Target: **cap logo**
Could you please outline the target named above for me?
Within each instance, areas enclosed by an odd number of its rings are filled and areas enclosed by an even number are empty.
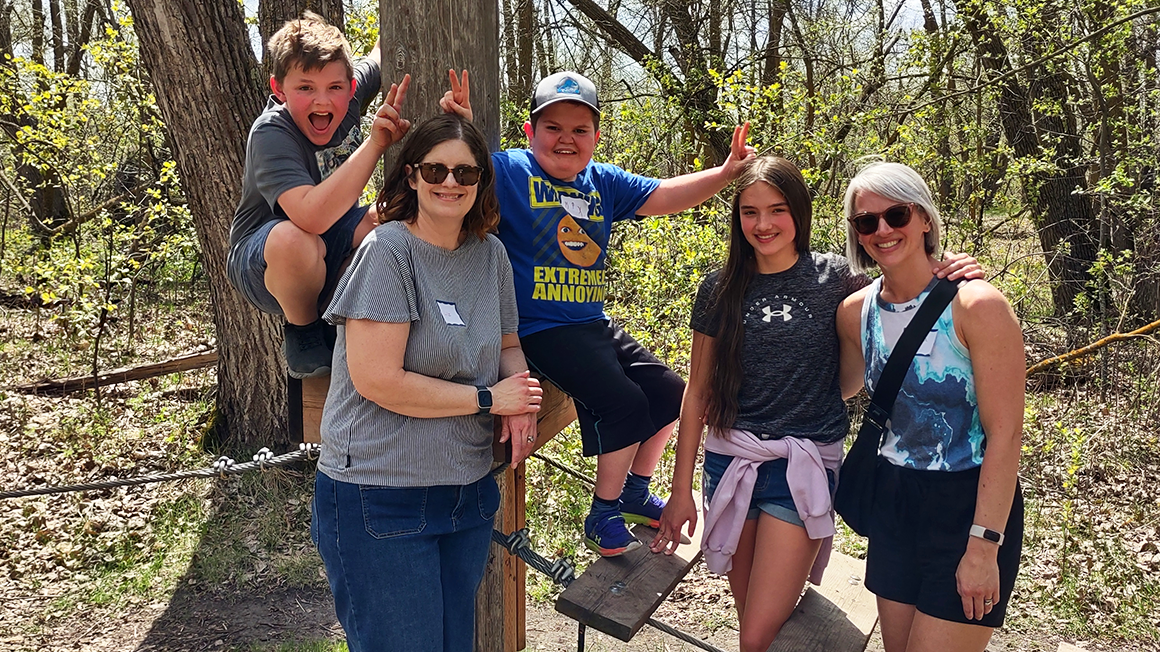
[[[578,82],[571,78],[564,78],[556,87],[555,91],[559,94],[566,94],[581,95],[581,90]]]

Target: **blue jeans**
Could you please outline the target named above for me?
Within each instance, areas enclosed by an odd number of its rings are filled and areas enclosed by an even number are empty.
[[[490,547],[492,522],[499,505],[499,490],[491,475],[465,486],[383,487],[338,482],[318,471],[312,512],[311,535],[324,561],[339,620],[345,631],[350,652],[472,652],[474,643],[475,596],[484,573]]]

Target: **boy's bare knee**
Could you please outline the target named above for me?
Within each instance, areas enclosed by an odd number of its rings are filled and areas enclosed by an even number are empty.
[[[264,254],[267,264],[276,266],[280,263],[292,263],[298,265],[316,263],[323,261],[326,253],[326,246],[321,237],[303,230],[287,219],[273,227],[267,237],[264,249]]]

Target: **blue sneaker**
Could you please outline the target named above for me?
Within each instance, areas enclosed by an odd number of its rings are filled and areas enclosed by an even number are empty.
[[[591,513],[585,522],[585,545],[590,549],[605,557],[615,557],[641,547],[642,543],[629,532],[626,526],[624,517],[620,514],[615,512],[597,520]]]
[[[649,492],[643,503],[637,504],[632,504],[621,501],[620,506],[620,512],[626,523],[642,524],[654,529],[659,528],[661,514],[667,502]]]

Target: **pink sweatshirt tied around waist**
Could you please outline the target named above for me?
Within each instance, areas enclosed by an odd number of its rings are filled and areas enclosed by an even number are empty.
[[[732,556],[736,551],[749,508],[759,467],[763,462],[784,458],[788,459],[787,482],[797,510],[810,539],[824,539],[809,575],[809,582],[819,586],[829,558],[835,529],[833,508],[826,470],[837,473],[842,461],[843,441],[820,445],[810,440],[790,437],[763,441],[748,431],[733,429],[721,436],[711,432],[704,445],[707,451],[734,457],[716,486],[712,500],[704,500],[705,519],[702,546],[707,567],[714,573],[723,574],[732,569]]]

